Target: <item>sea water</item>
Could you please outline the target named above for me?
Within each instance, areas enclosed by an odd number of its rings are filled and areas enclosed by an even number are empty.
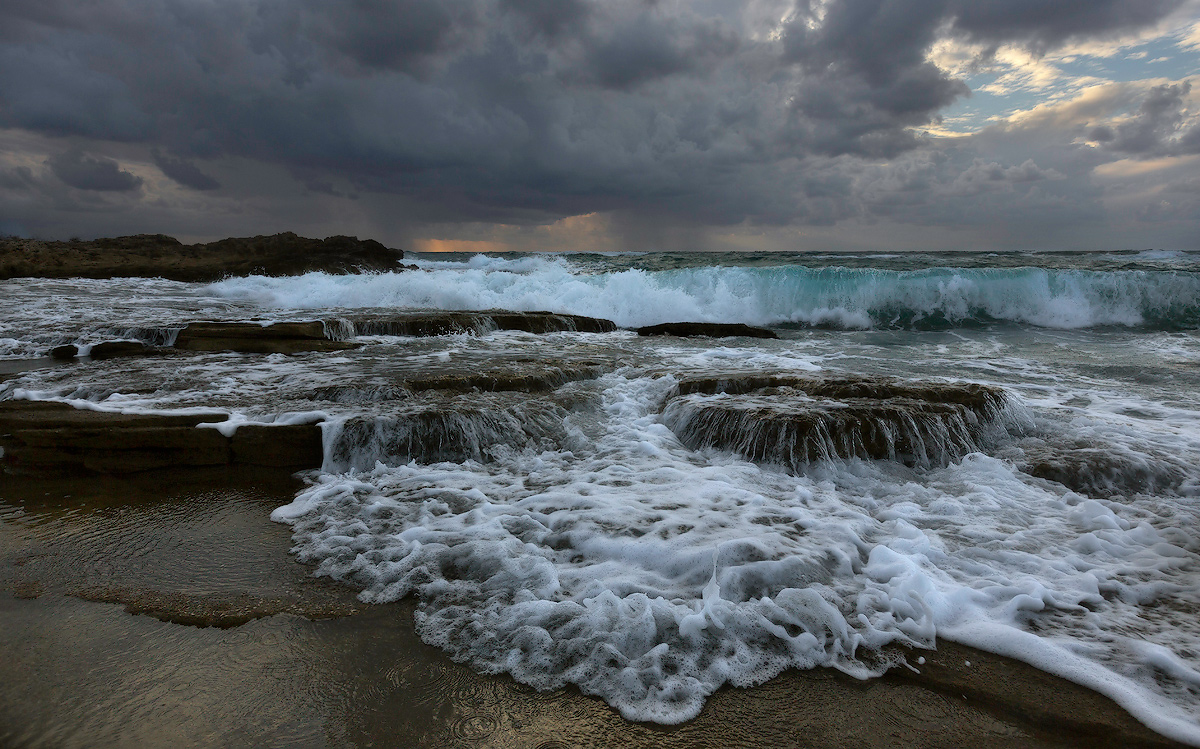
[[[296,557],[357,588],[366,603],[416,596],[421,637],[475,668],[544,689],[572,684],[607,701],[629,719],[676,723],[693,717],[718,686],[759,684],[787,668],[834,668],[867,679],[901,665],[906,651],[950,640],[1016,658],[1109,695],[1156,731],[1200,745],[1200,252],[1030,253],[409,255],[422,270],[366,275],[232,278],[206,285],[147,280],[13,280],[1,282],[0,357],[19,363],[57,346],[126,338],[166,345],[189,320],[324,320],[342,337],[355,332],[336,321],[353,313],[440,309],[553,311],[609,318],[624,328],[674,321],[740,322],[772,328],[779,339],[642,338],[629,329],[603,334],[502,332],[422,338],[367,336],[361,349],[290,356],[207,353],[78,363],[23,372],[0,384],[0,398],[60,399],[91,408],[134,411],[224,408],[236,424],[320,420],[325,438],[325,464],[273,518],[293,526]],[[990,439],[932,463],[842,458],[776,464],[713,448],[689,449],[681,440],[679,382],[715,374],[890,378],[906,382],[975,383],[1003,389],[1006,409]],[[582,367],[592,374],[543,392],[415,392],[397,384],[423,374]],[[1039,478],[1031,468],[1049,457],[1077,470],[1079,480]]]

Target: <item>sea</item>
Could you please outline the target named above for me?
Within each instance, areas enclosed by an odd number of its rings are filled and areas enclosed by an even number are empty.
[[[1032,252],[407,254],[417,270],[373,274],[232,277],[210,284],[151,279],[0,281],[0,370],[0,399],[60,400],[90,409],[134,412],[227,411],[227,431],[247,423],[321,423],[325,463],[272,518],[292,527],[295,560],[357,589],[366,605],[414,597],[419,635],[480,672],[504,674],[542,691],[574,684],[632,720],[674,724],[693,718],[715,689],[761,684],[789,668],[832,668],[868,680],[892,668],[921,669],[920,653],[948,640],[1023,661],[1107,695],[1162,735],[1200,746],[1200,251]],[[978,385],[1003,394],[1003,404],[967,437],[930,433],[889,457],[831,450],[781,460],[789,445],[753,446],[781,434],[755,427],[817,401],[793,387],[684,393],[681,385],[705,378],[727,382],[865,381],[931,388]],[[45,353],[53,346],[129,339],[166,346],[188,321],[323,320],[332,336],[351,337],[354,316],[428,310],[548,311],[605,318],[620,327],[606,333],[481,330],[433,337],[358,335],[359,348],[291,355],[218,352],[49,364]],[[418,377],[559,372],[540,385],[506,390],[421,390],[404,385]],[[772,330],[777,338],[639,336],[636,327],[680,321],[747,324]],[[694,416],[716,407],[748,415],[729,439],[697,440]],[[846,404],[816,403],[827,413]]]

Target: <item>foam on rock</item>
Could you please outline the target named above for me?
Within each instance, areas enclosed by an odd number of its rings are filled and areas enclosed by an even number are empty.
[[[943,466],[981,448],[1017,425],[1007,409],[1008,399],[1003,390],[975,384],[913,383],[874,378],[823,378],[766,375],[719,377],[680,381],[678,395],[669,400],[663,412],[664,421],[688,447],[730,450],[749,460],[779,464],[798,472],[814,462],[854,458],[891,460],[918,467]]]

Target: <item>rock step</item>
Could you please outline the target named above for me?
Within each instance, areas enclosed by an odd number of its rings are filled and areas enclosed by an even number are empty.
[[[577,332],[600,333],[616,331],[617,325],[609,320],[578,315],[544,312],[515,312],[498,310],[479,312],[464,311],[390,314],[364,314],[347,316],[326,322],[327,328],[332,329],[339,323],[348,327],[350,335],[434,336],[456,334],[484,334],[498,330],[510,330],[541,334],[556,332]]]
[[[779,337],[773,330],[736,323],[677,322],[659,324],[637,328],[636,332],[641,336],[713,337],[748,337],[764,339],[775,339]]]
[[[280,353],[289,354],[313,351],[336,351],[354,348],[357,344],[352,342],[331,340],[327,335],[325,324],[319,321],[301,322],[278,322],[264,325],[246,322],[202,322],[190,323],[179,332],[174,343],[174,349],[193,351],[229,351],[245,353]]]
[[[734,452],[749,460],[783,465],[799,473],[808,464],[825,460],[857,458],[890,460],[921,467],[944,465],[982,447],[1006,432],[1005,407],[1007,400],[1003,390],[975,384],[915,383],[876,378],[826,378],[779,376],[733,377],[684,380],[664,408],[663,420],[691,449],[714,448]]]
[[[0,445],[4,469],[8,472],[44,474],[67,473],[121,474],[174,466],[212,466],[241,464],[299,469],[321,467],[323,456],[321,429],[318,424],[290,425],[241,425],[230,438],[213,428],[197,428],[201,424],[226,422],[225,413],[205,413],[182,415],[126,414],[77,409],[61,402],[0,401]]]
[[[167,339],[174,335],[173,346],[150,346],[140,341],[110,341],[93,345],[88,355],[95,359],[169,352],[173,350],[209,352],[222,351],[271,354],[276,353],[290,354],[318,351],[339,351],[363,345],[352,339],[361,335],[433,336],[456,334],[485,334],[498,330],[513,330],[541,334],[556,332],[580,332],[599,333],[615,331],[617,327],[612,321],[584,316],[543,312],[488,311],[484,312],[442,312],[351,315],[328,320],[290,321],[268,323],[246,322],[191,322],[178,330],[164,329],[149,331]],[[52,348],[47,355],[56,359],[71,359],[81,355],[79,346],[68,344]]]

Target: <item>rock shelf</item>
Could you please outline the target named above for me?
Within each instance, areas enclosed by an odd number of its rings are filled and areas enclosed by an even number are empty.
[[[784,465],[797,472],[815,461],[852,458],[885,459],[923,467],[943,465],[981,448],[992,436],[1006,431],[1004,390],[975,384],[909,383],[879,378],[826,378],[776,376],[738,377],[683,380],[664,410],[664,420],[688,447],[730,450],[750,460]]]
[[[85,349],[75,344],[60,345],[47,352],[47,356],[56,359],[70,359],[83,355],[98,359],[180,351],[212,352],[219,351],[268,354],[340,351],[363,345],[354,339],[360,336],[387,335],[424,337],[457,334],[485,334],[499,330],[510,330],[541,334],[560,332],[579,332],[602,333],[617,330],[615,323],[604,319],[546,312],[520,312],[488,311],[484,312],[452,312],[369,314],[320,320],[265,322],[190,322],[176,329],[147,331],[172,342],[170,346],[154,346],[138,340],[105,341]]]
[[[269,425],[243,425],[229,438],[214,428],[196,428],[202,424],[214,424],[227,421],[227,414],[215,412],[182,415],[128,414],[78,409],[62,402],[0,401],[0,447],[5,471],[20,474],[47,474],[80,473],[124,474],[175,466],[257,465],[298,469],[320,467],[323,455],[320,428],[317,424]]]
[[[636,329],[637,333],[641,336],[711,337],[748,337],[764,339],[774,339],[778,338],[777,334],[771,330],[739,323],[676,322],[641,327]]]

